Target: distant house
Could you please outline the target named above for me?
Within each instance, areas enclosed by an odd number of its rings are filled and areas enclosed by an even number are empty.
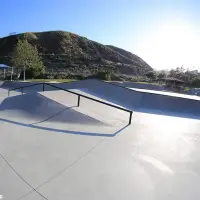
[[[193,74],[195,75],[198,75],[199,74],[198,70],[193,70],[189,72]]]
[[[160,78],[156,80],[162,82],[166,83],[166,85],[175,86],[183,86],[187,84],[187,82],[185,82],[179,79],[171,77],[167,77],[169,78]]]
[[[5,80],[6,73],[5,69],[6,69],[10,66],[8,66],[4,64],[0,64],[0,70],[3,70],[3,76]]]
[[[10,67],[4,64],[0,64],[0,68],[7,68]]]
[[[9,66],[4,64],[0,64],[0,71],[2,68],[3,72],[3,76],[5,81],[6,75],[7,73],[7,75],[10,74],[10,80],[12,80],[13,72],[13,68]],[[9,69],[11,70],[8,70]]]

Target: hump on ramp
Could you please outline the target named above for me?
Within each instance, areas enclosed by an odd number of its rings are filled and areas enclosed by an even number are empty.
[[[79,112],[76,110],[76,101],[74,104],[73,102],[67,106],[59,103],[42,95],[39,93],[27,93],[27,94],[10,97],[5,99],[1,102],[0,109],[0,117],[8,119],[16,119],[17,121],[31,123],[39,123],[50,120],[52,122],[67,123],[87,124],[96,125],[101,125],[106,124],[94,118]]]

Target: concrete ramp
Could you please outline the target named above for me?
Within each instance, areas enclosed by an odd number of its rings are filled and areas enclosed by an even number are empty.
[[[193,118],[200,119],[200,101],[198,100],[188,99],[186,98],[174,97],[166,95],[159,95],[148,93],[143,93],[143,97],[140,102],[140,106],[135,110],[142,112],[158,114],[173,116],[189,118]]]
[[[98,99],[109,102],[134,111],[148,113],[188,118],[199,119],[200,117],[200,100],[197,98],[193,98],[193,96],[188,97],[187,95],[182,95],[182,97],[174,92],[173,95],[164,92],[161,94],[157,94],[153,92],[133,90],[121,87],[101,81],[95,80],[84,80],[82,81],[78,81],[67,83],[53,83],[51,84],[62,88],[76,91],[84,93],[85,95],[92,96]],[[36,85],[32,87],[23,88],[23,92],[27,93],[31,93],[40,92],[43,90],[43,85]],[[45,85],[45,90],[50,92],[57,91],[57,89],[49,85]],[[18,84],[14,86],[22,86],[23,82],[17,83],[5,83],[5,87],[11,87],[11,84]],[[30,85],[33,83],[24,83],[26,85]],[[12,91],[11,93],[12,95],[15,91]],[[87,112],[88,109],[83,112]],[[15,92],[20,92],[20,88],[19,91]]]
[[[184,97],[175,96],[175,94],[170,96],[166,94],[158,94],[133,90],[121,87],[111,84],[100,81],[94,80],[88,80],[84,85],[84,81],[81,87],[85,86],[86,87],[79,89],[85,92],[101,98],[134,111],[148,113],[165,115],[172,116],[199,119],[200,117],[200,100]]]
[[[3,99],[0,105],[0,117],[2,121],[11,123],[22,126],[29,127],[37,129],[42,129],[63,133],[84,134],[108,136],[111,136],[117,132],[121,128],[128,124],[129,117],[129,113],[90,100],[83,98],[80,99],[80,105],[78,108],[77,103],[78,99],[77,95],[71,94],[67,92],[60,90],[62,91],[51,91],[39,93],[34,92],[26,93],[22,95],[13,96]],[[97,127],[101,127],[101,131],[96,131]],[[83,131],[83,127],[85,127],[87,131]]]
[[[29,91],[25,94],[1,99],[0,110],[0,195],[3,195],[3,199],[16,200],[64,200],[68,199],[73,200],[85,199],[90,200],[119,200],[123,199],[130,200],[136,199],[143,200],[175,200],[179,199],[188,200],[200,200],[199,186],[200,182],[200,120],[187,119],[163,115],[158,115],[139,112],[134,112],[131,126],[127,126],[128,117],[126,113],[104,105],[81,98],[80,104],[77,108],[77,96],[59,90],[55,91],[49,89],[45,92]],[[138,93],[130,91],[123,92],[123,88],[118,90],[103,84],[95,85],[95,82],[85,81],[81,88],[70,88],[74,91],[115,104],[124,101],[126,106],[132,106],[131,102],[140,103],[148,107],[152,97],[145,99],[142,92]],[[163,104],[159,103],[159,99],[153,98],[151,105],[155,109],[162,108]],[[165,105],[168,110],[173,109],[169,105]],[[138,98],[132,94],[142,94]]]
[[[101,125],[106,124],[89,116],[77,111],[75,108],[77,107],[77,101],[73,102],[68,101],[67,106],[60,103],[51,99],[46,97],[39,93],[27,93],[27,94],[10,97],[3,100],[0,105],[0,116],[10,119],[15,119],[19,122],[26,122],[30,124],[42,122],[46,121],[51,120],[51,122],[69,123],[86,124]]]

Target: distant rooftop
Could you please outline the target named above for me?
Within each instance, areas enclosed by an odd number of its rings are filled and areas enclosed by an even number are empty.
[[[8,68],[9,66],[4,64],[0,64],[0,68]]]
[[[161,81],[167,81],[171,82],[172,81],[180,83],[185,83],[185,82],[179,79],[171,77],[167,77],[169,78],[160,78],[156,80]]]

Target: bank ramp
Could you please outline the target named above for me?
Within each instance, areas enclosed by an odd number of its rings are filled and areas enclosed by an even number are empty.
[[[91,200],[95,199],[114,200],[126,199],[155,200],[161,199],[172,200],[182,199],[187,200],[200,198],[199,186],[200,180],[200,147],[199,134],[200,124],[199,120],[165,115],[156,115],[151,113],[139,112],[134,111],[131,125],[126,124],[129,116],[126,112],[82,98],[78,108],[77,103],[77,96],[60,90],[49,89],[43,92],[41,86],[39,91],[26,89],[23,94],[13,95],[11,91],[10,97],[2,98],[0,106],[0,193],[4,199],[15,200],[53,200],[57,199],[61,200],[70,199],[74,200],[83,199]],[[87,82],[87,87],[81,81],[81,87],[68,89],[93,98],[125,108],[131,105],[127,94],[131,95],[128,90],[126,94],[120,89],[116,89],[116,94],[111,88],[109,93],[107,84],[95,85],[95,82]],[[108,91],[103,99],[100,91]],[[120,99],[126,99],[126,104],[120,104]],[[95,86],[99,94],[95,96]],[[111,99],[110,94],[114,94]]]

